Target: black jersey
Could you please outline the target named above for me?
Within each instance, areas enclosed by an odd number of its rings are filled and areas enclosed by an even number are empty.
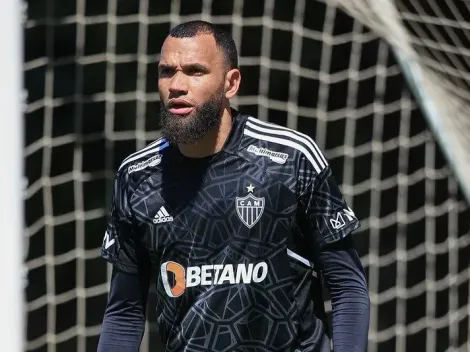
[[[102,248],[102,256],[121,270],[134,273],[142,266],[150,266],[156,282],[157,298],[156,314],[159,330],[167,351],[325,351],[330,348],[325,319],[320,273],[315,266],[315,253],[321,247],[340,240],[360,226],[353,212],[347,205],[333,177],[326,159],[311,138],[296,131],[234,112],[233,128],[222,151],[211,157],[199,159],[186,158],[177,149],[162,138],[124,160],[116,176],[112,209]]]

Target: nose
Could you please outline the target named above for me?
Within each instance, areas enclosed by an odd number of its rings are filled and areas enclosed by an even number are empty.
[[[171,79],[170,85],[169,87],[170,95],[175,95],[179,96],[182,95],[186,95],[188,92],[188,83],[185,76],[182,72],[176,72]]]

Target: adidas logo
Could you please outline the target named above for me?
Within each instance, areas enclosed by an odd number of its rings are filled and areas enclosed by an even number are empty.
[[[171,222],[173,221],[173,217],[168,213],[164,206],[163,205],[155,216],[153,220],[153,223],[156,224],[160,223]]]

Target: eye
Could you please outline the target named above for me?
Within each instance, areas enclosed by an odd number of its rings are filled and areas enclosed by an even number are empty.
[[[191,68],[188,70],[188,74],[194,76],[200,76],[204,74],[203,70],[202,70],[199,68]]]
[[[174,70],[172,68],[168,67],[159,67],[158,71],[160,76],[163,77],[171,76],[174,72]]]
[[[185,73],[190,76],[201,76],[206,74],[209,72],[207,68],[204,66],[199,64],[195,64],[193,65],[189,65],[186,67],[185,68]]]

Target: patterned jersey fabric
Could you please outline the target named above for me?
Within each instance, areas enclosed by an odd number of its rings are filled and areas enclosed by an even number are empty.
[[[120,269],[129,272],[136,272],[143,266],[151,267],[158,295],[156,310],[159,332],[168,351],[329,351],[330,347],[322,296],[321,273],[316,267],[316,251],[323,246],[340,240],[360,226],[353,212],[347,205],[333,177],[326,159],[310,137],[289,129],[233,112],[233,129],[222,151],[211,157],[198,159],[186,158],[163,138],[158,140],[124,160],[116,176],[112,208],[102,248],[102,257]]]

